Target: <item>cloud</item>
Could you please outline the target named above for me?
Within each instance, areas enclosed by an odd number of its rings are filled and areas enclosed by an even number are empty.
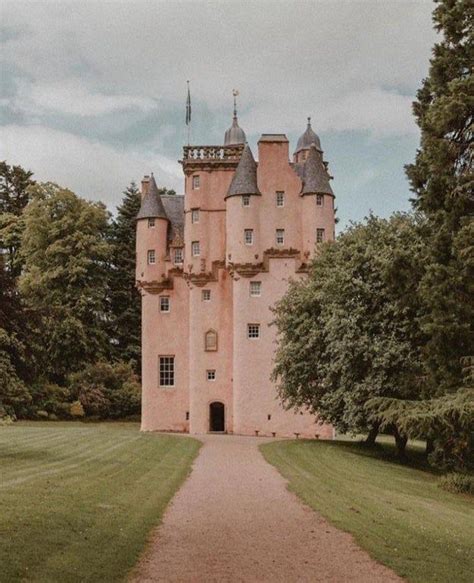
[[[83,197],[95,200],[101,200],[111,207],[119,203],[121,199],[121,193],[132,180],[139,182],[144,174],[153,171],[159,184],[182,192],[182,178],[176,163],[155,152],[140,153],[127,151],[119,151],[109,146],[78,136],[37,125],[29,126],[8,125],[2,128],[2,142],[0,146],[0,159],[7,159],[9,163],[15,163],[32,170],[37,180],[56,182],[72,190]]]
[[[134,95],[103,94],[91,91],[77,79],[64,79],[64,80],[47,83],[24,81],[14,100],[13,107],[21,111],[36,114],[47,111],[84,117],[105,115],[110,113],[128,110],[138,110],[146,113],[158,107],[156,101],[150,98]]]

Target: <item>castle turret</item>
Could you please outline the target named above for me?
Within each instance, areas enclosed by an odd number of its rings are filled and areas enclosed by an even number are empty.
[[[250,147],[246,144],[226,196],[226,218],[227,248],[226,259],[227,263],[252,263],[257,261],[262,250],[259,238],[259,199],[261,195],[257,182],[257,166]]]
[[[236,97],[238,93],[234,90],[233,94],[234,96],[234,102],[233,121],[231,126],[225,133],[224,144],[225,146],[234,145],[244,144],[247,142],[245,133],[240,127],[238,123],[237,112]]]
[[[312,145],[314,145],[318,151],[322,153],[320,139],[318,135],[313,131],[311,124],[311,117],[307,117],[307,127],[305,131],[298,140],[296,150],[293,157],[294,162],[299,163],[304,162],[307,158],[309,154],[309,150]]]
[[[136,271],[136,278],[138,282],[144,282],[161,281],[165,276],[165,260],[167,253],[167,237],[169,220],[162,202],[153,173],[149,180],[142,181],[142,203],[138,214],[136,218],[137,226],[136,248],[137,252]]]

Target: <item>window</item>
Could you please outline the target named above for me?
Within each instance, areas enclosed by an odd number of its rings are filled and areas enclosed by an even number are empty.
[[[279,191],[277,192],[276,193],[276,206],[279,207],[284,207],[284,193],[283,191]]]
[[[318,228],[316,234],[316,241],[317,243],[321,243],[324,242],[325,238],[325,229],[323,228]]]
[[[324,198],[322,194],[317,194],[316,197],[316,202],[317,206],[323,206]]]
[[[192,244],[192,255],[195,256],[199,256],[200,254],[200,245],[199,241],[193,241]]]
[[[216,371],[214,370],[207,370],[207,380],[210,381],[215,381],[216,379]]]
[[[276,244],[279,245],[283,245],[284,243],[284,236],[285,232],[284,229],[277,229],[276,232]]]
[[[150,228],[154,228],[155,226],[155,218],[149,218],[148,221],[148,227]]]
[[[202,290],[202,301],[210,301],[211,299],[211,290],[207,289],[203,289],[205,290]]]
[[[208,351],[217,351],[218,342],[217,333],[215,330],[210,330],[205,333],[205,350]]]
[[[259,297],[261,294],[261,282],[259,281],[251,281],[250,284],[250,296],[253,297]]]
[[[247,337],[250,338],[259,338],[260,336],[260,324],[247,324]]]
[[[253,230],[251,229],[245,229],[244,232],[244,236],[245,244],[248,245],[252,245],[253,243]]]
[[[189,412],[190,411],[187,411],[185,417],[186,420],[189,420],[190,415]]]
[[[159,356],[159,382],[160,386],[174,386],[175,367],[174,366],[174,356]]]
[[[192,209],[191,214],[191,220],[193,224],[199,222],[199,209]]]
[[[156,263],[156,259],[155,250],[148,250],[147,255],[147,260],[148,264],[154,264]]]
[[[183,249],[181,248],[176,248],[174,251],[174,263],[177,264],[182,264],[184,259],[183,253]]]
[[[170,312],[170,297],[168,296],[160,296],[160,311],[166,313]]]
[[[250,195],[243,195],[242,198],[242,206],[247,207],[251,206],[250,205]]]
[[[194,175],[192,178],[192,189],[199,189],[200,187],[200,176],[198,175]]]

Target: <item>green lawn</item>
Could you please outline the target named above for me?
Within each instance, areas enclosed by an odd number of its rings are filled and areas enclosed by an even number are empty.
[[[137,561],[151,528],[159,523],[165,507],[187,475],[200,446],[200,442],[188,438],[139,433],[137,424],[117,423],[88,424],[76,423],[19,423],[0,428],[0,580],[10,583],[15,581],[68,582],[109,582],[122,580]]]
[[[472,583],[474,571],[474,505],[471,497],[444,492],[437,485],[438,477],[427,470],[404,466],[395,461],[391,447],[386,444],[375,453],[357,443],[313,441],[284,441],[262,445],[261,450],[267,461],[276,466],[283,476],[289,480],[289,488],[336,526],[353,534],[357,542],[376,559],[410,581],[421,583]],[[410,454],[416,457],[416,451]]]

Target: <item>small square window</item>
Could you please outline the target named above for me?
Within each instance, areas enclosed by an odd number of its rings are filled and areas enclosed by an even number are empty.
[[[247,207],[251,206],[250,205],[250,196],[248,195],[243,195],[242,198],[242,206]]]
[[[276,229],[276,244],[279,245],[283,245],[284,243],[284,239],[285,233],[284,229]]]
[[[174,364],[174,356],[159,356],[159,382],[160,386],[164,387],[169,386],[174,386],[175,367]]]
[[[155,226],[155,218],[149,218],[148,221],[148,227],[150,228],[154,228]]]
[[[182,248],[176,248],[174,251],[174,263],[177,264],[182,264],[184,259],[183,250]]]
[[[252,339],[259,338],[260,336],[260,324],[247,324],[247,337]]]
[[[193,241],[191,246],[192,248],[192,255],[195,256],[199,256],[200,254],[200,245],[199,241]]]
[[[191,214],[191,220],[193,224],[199,222],[199,209],[192,209]]]
[[[207,380],[210,381],[215,381],[216,379],[216,371],[214,370],[207,370]]]
[[[170,297],[168,296],[160,296],[160,311],[162,312],[169,313],[170,311]]]
[[[324,200],[324,198],[322,194],[317,194],[316,197],[316,202],[317,206],[323,206]]]
[[[207,289],[203,289],[205,290],[202,290],[202,301],[210,301],[211,299],[211,290]]]
[[[251,229],[245,229],[244,232],[244,236],[245,244],[248,245],[253,245],[253,230]]]
[[[192,178],[192,189],[194,189],[195,190],[200,188],[200,176],[198,175],[194,175]]]
[[[323,228],[318,228],[316,234],[316,241],[317,243],[321,243],[324,242],[325,238],[325,229]]]
[[[283,191],[279,191],[277,192],[276,193],[276,206],[279,207],[284,207],[284,193]]]
[[[261,282],[259,281],[251,281],[250,284],[250,296],[253,297],[257,297],[261,296]]]
[[[155,250],[148,250],[147,255],[147,260],[148,264],[155,264],[156,262],[156,257]]]

